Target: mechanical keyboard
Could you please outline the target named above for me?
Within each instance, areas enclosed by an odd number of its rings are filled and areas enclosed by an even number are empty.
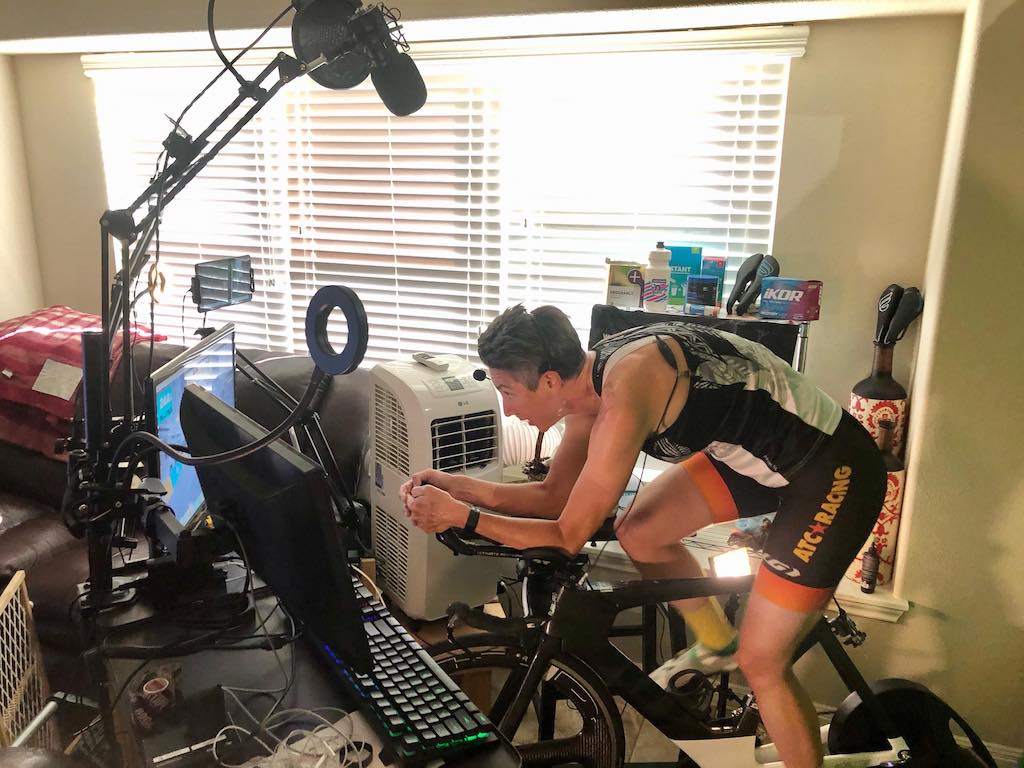
[[[313,640],[344,689],[358,702],[361,711],[388,750],[400,765],[413,768],[433,761],[495,746],[499,743],[495,727],[451,678],[441,669],[418,643],[356,577],[352,577],[374,663],[370,674],[355,673],[327,643],[317,639]]]

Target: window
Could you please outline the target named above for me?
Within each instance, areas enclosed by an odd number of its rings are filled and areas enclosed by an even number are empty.
[[[249,254],[257,276],[257,298],[249,304],[217,311],[208,323],[236,322],[240,346],[302,351],[306,306],[321,285],[341,282],[356,290],[367,308],[370,334],[367,363],[425,350],[475,357],[475,340],[482,326],[508,305],[553,303],[566,310],[585,341],[591,305],[604,300],[607,259],[644,259],[657,240],[703,246],[705,253],[729,256],[730,277],[746,255],[771,251],[790,59],[802,51],[806,28],[693,33],[634,33],[522,41],[499,52],[486,44],[429,44],[412,49],[429,90],[427,106],[408,118],[395,118],[381,105],[369,82],[348,91],[328,91],[307,80],[294,81],[278,94],[163,213],[160,260],[169,288],[155,309],[157,328],[179,342],[200,321],[186,293],[196,261]],[[145,188],[170,123],[163,113],[177,112],[216,71],[207,57],[191,54],[84,57],[86,72],[94,79],[110,205],[123,207]],[[186,129],[197,134],[235,97],[235,81],[224,76],[183,122]],[[148,294],[134,304],[140,321],[149,316]]]

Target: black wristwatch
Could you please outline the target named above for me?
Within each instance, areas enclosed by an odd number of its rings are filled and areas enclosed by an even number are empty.
[[[475,531],[478,524],[481,512],[479,508],[475,506],[470,506],[466,523],[462,529],[462,533],[465,535],[473,534]]]

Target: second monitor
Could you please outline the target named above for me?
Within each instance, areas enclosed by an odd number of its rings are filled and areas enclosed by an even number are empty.
[[[324,471],[320,466],[279,439],[267,446],[238,460],[198,467],[198,474],[210,513],[225,518],[236,533],[249,565],[317,639],[339,653],[354,670],[369,671],[372,666],[370,652],[348,566],[346,533],[337,522]],[[245,446],[267,435],[266,429],[196,385],[187,386],[181,405],[181,425],[190,450],[195,456],[213,455]]]
[[[181,353],[152,373],[147,382],[147,401],[150,417],[149,428],[165,442],[174,445],[185,445],[185,440],[180,421],[180,405],[187,384],[197,384],[231,406],[235,401],[235,386],[234,381],[235,359],[234,325],[227,324]],[[183,531],[194,527],[204,515],[204,498],[195,469],[161,452],[159,456],[159,476],[166,492],[165,501],[175,518],[166,525],[173,530],[156,532],[158,536],[169,549],[173,549],[173,540]]]

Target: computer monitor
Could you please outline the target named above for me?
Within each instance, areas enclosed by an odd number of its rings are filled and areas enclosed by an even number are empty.
[[[167,443],[182,446],[185,442],[180,422],[179,408],[186,386],[194,382],[230,405],[234,405],[235,398],[234,377],[235,352],[233,324],[227,324],[177,356],[151,374],[147,383],[147,396],[150,419],[149,428]],[[173,512],[174,522],[168,522],[169,532],[157,531],[158,539],[173,538],[196,524],[203,516],[204,500],[198,477],[193,467],[182,464],[164,453],[159,453],[159,474],[166,492],[164,501]],[[173,550],[172,542],[164,541],[165,546]]]
[[[279,439],[252,454],[233,461],[196,468],[209,511],[228,520],[238,533],[251,567],[277,595],[295,618],[300,619],[319,641],[326,643],[354,669],[368,673],[373,665],[346,558],[348,533],[337,522],[323,468]],[[195,384],[187,386],[181,404],[181,424],[190,451],[197,456],[221,453],[248,444],[268,434],[261,426]]]

